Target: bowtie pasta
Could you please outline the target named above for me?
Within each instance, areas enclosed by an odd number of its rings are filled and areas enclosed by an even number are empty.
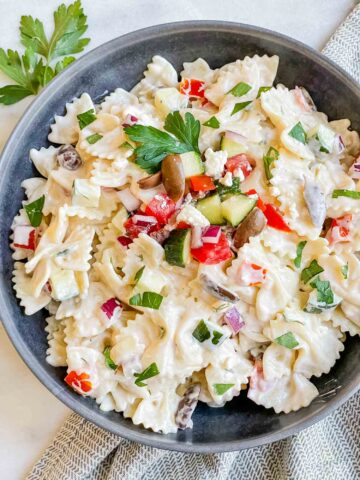
[[[344,349],[345,336],[360,334],[360,181],[360,140],[347,119],[329,122],[326,115],[318,111],[308,92],[302,87],[289,88],[274,84],[279,58],[254,55],[214,70],[202,59],[186,63],[180,77],[168,60],[156,55],[146,69],[143,79],[129,93],[119,87],[96,106],[86,92],[66,105],[64,115],[56,115],[49,135],[50,147],[30,150],[30,157],[42,177],[23,181],[26,198],[12,225],[11,245],[14,251],[14,289],[27,316],[47,308],[48,361],[52,366],[68,368],[64,381],[80,395],[93,397],[103,411],[117,410],[137,424],[164,434],[193,426],[191,416],[199,400],[217,408],[245,391],[256,404],[286,413],[308,406],[319,393],[311,378],[328,373]]]

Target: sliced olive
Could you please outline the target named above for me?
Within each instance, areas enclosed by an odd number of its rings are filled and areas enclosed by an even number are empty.
[[[168,195],[172,200],[176,202],[183,197],[185,190],[185,176],[183,166],[181,159],[179,155],[169,155],[164,158],[161,165],[162,181],[165,189]]]
[[[304,192],[303,193],[305,202],[310,216],[313,224],[317,227],[322,227],[326,217],[326,204],[325,197],[318,185],[312,180],[306,179],[305,182]]]
[[[222,301],[233,303],[239,302],[239,297],[235,294],[222,286],[217,284],[206,275],[201,273],[200,279],[202,280],[205,291],[216,298]]]
[[[147,189],[151,189],[161,184],[162,179],[162,175],[160,171],[156,173],[141,179],[137,182],[140,188],[145,190]]]
[[[237,228],[235,233],[233,242],[236,249],[241,248],[244,244],[248,242],[250,238],[257,235],[261,233],[264,228],[266,224],[266,218],[262,211],[258,208],[254,208],[245,219]]]
[[[73,171],[78,169],[82,166],[83,162],[79,154],[73,145],[62,145],[59,150],[57,154],[57,160],[60,166],[68,170]]]
[[[180,429],[185,429],[191,426],[191,417],[195,409],[199,399],[201,389],[201,385],[199,383],[195,383],[188,387],[179,403],[179,405],[175,417],[175,421],[177,425]]]

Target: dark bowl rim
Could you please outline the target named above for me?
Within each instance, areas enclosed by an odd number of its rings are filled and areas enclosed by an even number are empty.
[[[0,301],[1,320],[8,336],[23,361],[44,386],[69,408],[94,424],[114,434],[129,440],[152,447],[183,452],[202,453],[207,454],[241,450],[255,447],[283,439],[311,426],[324,418],[349,399],[360,387],[360,369],[355,379],[334,397],[326,402],[321,410],[310,414],[290,426],[276,432],[265,435],[259,435],[252,438],[217,443],[209,445],[203,441],[195,444],[184,442],[167,440],[167,436],[159,434],[157,438],[148,437],[145,431],[140,426],[138,432],[116,423],[100,414],[97,407],[93,409],[78,402],[76,398],[70,396],[66,387],[59,387],[55,380],[44,369],[42,363],[37,361],[32,355],[31,351],[23,341],[11,320],[11,314],[7,311],[5,299],[6,294],[4,286],[5,280],[1,276]],[[173,33],[209,31],[220,32],[235,32],[244,33],[255,38],[268,39],[279,44],[284,45],[296,52],[306,55],[315,62],[331,72],[341,83],[345,83],[356,95],[360,95],[359,84],[346,72],[332,61],[312,48],[299,41],[282,34],[260,27],[233,22],[210,20],[197,20],[166,23],[144,28],[115,38],[86,53],[48,84],[33,102],[29,106],[17,124],[5,145],[0,160],[0,168],[3,172],[8,163],[7,158],[9,151],[15,148],[24,126],[28,123],[36,112],[38,106],[62,89],[63,80],[69,81],[74,75],[78,75],[82,70],[93,64],[103,51],[107,53],[129,45],[133,45],[145,39],[150,39]],[[0,193],[5,180],[6,176],[2,175],[0,179]]]

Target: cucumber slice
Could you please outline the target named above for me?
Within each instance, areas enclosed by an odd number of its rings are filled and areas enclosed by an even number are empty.
[[[188,153],[179,154],[182,162],[185,175],[185,178],[190,178],[190,177],[203,174],[205,170],[204,165],[199,154],[195,152],[186,152]]]
[[[221,203],[221,211],[224,218],[231,223],[232,226],[235,227],[245,218],[256,205],[257,199],[251,198],[245,195],[241,194],[231,196]]]
[[[171,231],[170,235],[164,244],[165,256],[166,261],[171,265],[173,265],[181,267],[185,267],[190,261],[190,251],[191,233],[190,229],[176,229]]]
[[[215,194],[198,201],[196,207],[209,221],[212,225],[222,225],[224,222],[224,218],[222,214],[222,207],[220,197],[218,194]]]
[[[224,136],[222,137],[221,144],[221,150],[223,150],[227,152],[229,158],[245,152],[247,151],[247,146],[241,143],[237,139],[237,134],[235,134],[231,132],[225,132]]]
[[[320,143],[322,148],[321,152],[322,151],[326,153],[331,153],[333,149],[335,137],[336,135],[334,131],[330,128],[329,128],[324,125],[320,125],[317,134]]]

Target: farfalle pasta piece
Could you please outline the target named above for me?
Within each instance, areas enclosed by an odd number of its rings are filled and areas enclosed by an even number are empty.
[[[180,74],[182,79],[193,79],[200,80],[204,82],[208,85],[214,81],[217,71],[211,69],[207,62],[203,58],[199,58],[192,62],[183,62],[183,69]]]
[[[37,151],[34,147],[30,151],[30,158],[38,171],[43,177],[48,178],[52,170],[56,169],[57,163],[57,154],[60,149],[53,146],[49,146],[48,148],[42,147]]]
[[[163,87],[176,87],[178,83],[178,74],[172,65],[164,58],[158,55],[155,55],[147,66],[147,69],[144,73],[144,77],[131,91],[131,93],[139,97],[152,98],[157,89]]]
[[[76,216],[82,219],[94,220],[99,221],[106,221],[110,217],[112,213],[117,207],[120,201],[116,191],[112,189],[103,189],[102,188],[98,207],[88,207],[76,205],[68,205],[67,207],[63,207],[66,209],[66,214],[70,217]]]
[[[65,344],[64,322],[56,320],[54,316],[46,318],[47,325],[44,330],[48,333],[47,338],[49,346],[46,352],[46,361],[51,365],[55,367],[67,367],[66,342]]]
[[[286,234],[276,229],[269,227],[265,227],[259,236],[259,238],[264,245],[266,247],[270,249],[272,253],[276,253],[282,257],[287,257],[290,259],[294,259],[296,255],[297,246],[301,239],[295,232],[291,232]]]
[[[87,93],[83,93],[80,97],[75,99],[70,103],[66,103],[66,114],[62,116],[58,115],[55,115],[55,122],[50,126],[51,130],[50,134],[48,136],[49,141],[58,144],[75,144],[78,140],[80,130],[77,115],[84,113],[90,110],[95,111],[94,105],[90,97]]]
[[[14,289],[16,293],[16,297],[19,299],[21,307],[24,307],[26,315],[32,315],[39,311],[47,305],[51,300],[50,296],[46,291],[42,291],[38,297],[34,297],[33,292],[29,290],[29,285],[31,280],[30,276],[26,274],[25,269],[24,263],[20,262],[15,262],[14,267],[13,275]]]
[[[134,95],[121,88],[117,88],[109,95],[105,97],[104,101],[100,104],[100,108],[101,112],[119,116],[124,119],[124,109],[131,107],[138,106],[139,102],[138,98]]]
[[[277,71],[279,59],[277,56],[268,57],[267,55],[260,57],[256,55],[252,57],[247,57],[243,60],[238,60],[219,69],[216,80],[206,91],[205,95],[207,99],[216,105],[219,106],[224,99],[226,94],[235,86],[241,82],[247,83],[252,87],[250,91],[241,97],[241,101],[253,100],[257,96],[259,88],[263,86],[272,86]]]

